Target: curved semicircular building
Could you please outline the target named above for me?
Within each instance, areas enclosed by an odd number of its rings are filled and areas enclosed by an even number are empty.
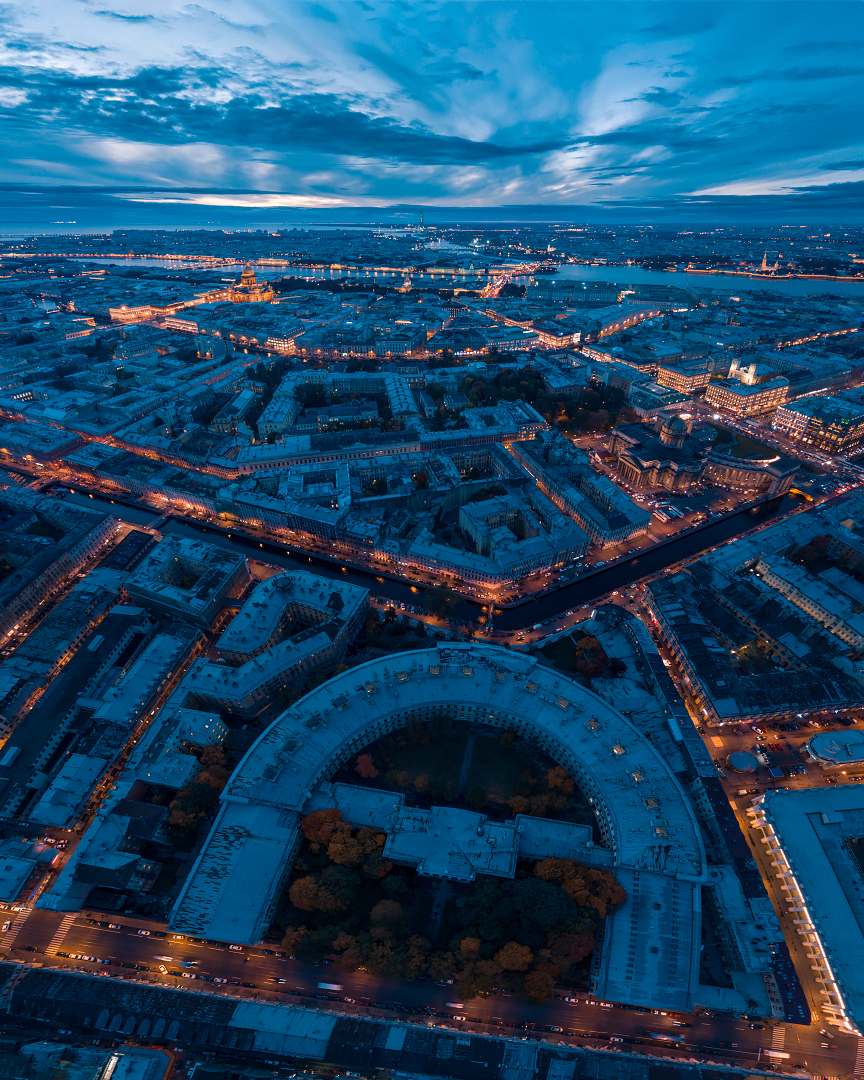
[[[653,986],[652,1000],[666,981],[668,1000],[686,1008],[698,981],[700,886],[708,877],[699,825],[686,794],[660,753],[622,714],[591,691],[526,655],[487,645],[442,643],[435,647],[379,658],[333,677],[282,713],[247,751],[222,794],[219,813],[171,914],[170,929],[222,940],[255,943],[266,930],[302,840],[301,817],[313,809],[339,805],[346,819],[385,828],[392,851],[408,816],[412,832],[421,832],[415,856],[401,844],[402,857],[424,873],[471,881],[475,872],[513,876],[516,857],[564,856],[615,869],[629,900],[613,917],[616,933],[606,933],[594,985],[598,993],[637,996],[640,981]],[[513,730],[530,737],[571,774],[595,811],[602,842],[594,844],[589,828],[521,816],[514,823],[490,823],[481,815],[453,808],[405,809],[403,795],[328,782],[336,769],[370,743],[410,722],[439,716]],[[512,858],[505,858],[501,845],[512,844]],[[446,850],[450,835],[459,858]],[[496,845],[496,860],[489,857],[489,845]]]

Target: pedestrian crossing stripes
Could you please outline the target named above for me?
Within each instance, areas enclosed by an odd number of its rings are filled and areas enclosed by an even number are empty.
[[[859,1076],[864,1075],[864,1039],[859,1038],[855,1065],[854,1070],[854,1075]]]
[[[785,1043],[785,1036],[786,1030],[784,1025],[779,1025],[774,1028],[772,1034],[772,1043],[771,1048],[775,1050],[783,1050]]]
[[[24,906],[16,915],[9,928],[0,942],[0,948],[7,949],[11,948],[21,929],[29,916],[34,909],[30,906]]]
[[[74,912],[66,915],[61,922],[45,951],[45,956],[55,956],[57,951],[67,935],[78,914]]]

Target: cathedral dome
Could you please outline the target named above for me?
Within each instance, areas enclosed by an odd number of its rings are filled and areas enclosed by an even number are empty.
[[[660,430],[660,439],[663,444],[668,446],[681,447],[688,433],[686,422],[679,417],[674,417],[665,421]]]

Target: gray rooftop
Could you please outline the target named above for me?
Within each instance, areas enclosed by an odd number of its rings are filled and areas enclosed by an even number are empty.
[[[172,923],[177,928],[195,925],[211,936],[219,936],[207,926],[223,925],[223,904],[247,910],[235,928],[235,940],[254,941],[264,928],[255,921],[261,906],[248,884],[271,894],[279,887],[281,866],[266,842],[245,857],[232,840],[232,859],[225,861],[224,845],[247,830],[257,833],[266,807],[275,821],[305,812],[315,789],[347,756],[428,709],[527,731],[572,774],[594,807],[605,843],[610,848],[615,864],[645,869],[692,881],[704,880],[705,858],[698,825],[687,797],[662,756],[630,722],[598,696],[529,657],[492,646],[449,644],[378,659],[342,673],[305,696],[277,719],[247,752],[222,794],[223,808],[174,908]],[[226,889],[224,875],[232,875],[237,885]]]
[[[790,907],[801,904],[796,918],[800,933],[828,967],[826,989],[837,991],[838,1019],[846,1017],[851,1028],[864,1030],[864,985],[860,976],[864,966],[864,884],[861,865],[851,850],[864,834],[864,791],[854,784],[836,787],[768,791],[756,801],[750,811],[754,828],[762,830],[768,850],[776,853],[777,877],[792,888],[785,904]]]

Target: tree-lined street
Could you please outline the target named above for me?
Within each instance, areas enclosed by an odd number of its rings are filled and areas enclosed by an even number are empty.
[[[248,948],[174,935],[158,924],[100,913],[71,915],[26,909],[6,913],[11,925],[0,945],[10,960],[211,993],[266,1000],[454,1028],[571,1043],[612,1050],[621,1049],[681,1058],[701,1058],[748,1066],[773,1062],[783,1068],[799,1065],[816,1075],[835,1076],[852,1074],[862,1041],[833,1033],[822,1036],[817,1027],[766,1023],[702,1013],[676,1014],[629,1008],[598,1002],[583,991],[559,991],[554,1002],[536,1007],[504,994],[467,1002],[455,1000],[453,987],[426,979],[406,981],[375,977],[365,972],[345,973],[330,965],[310,965],[278,954],[278,945]],[[320,988],[322,982],[340,989]]]

